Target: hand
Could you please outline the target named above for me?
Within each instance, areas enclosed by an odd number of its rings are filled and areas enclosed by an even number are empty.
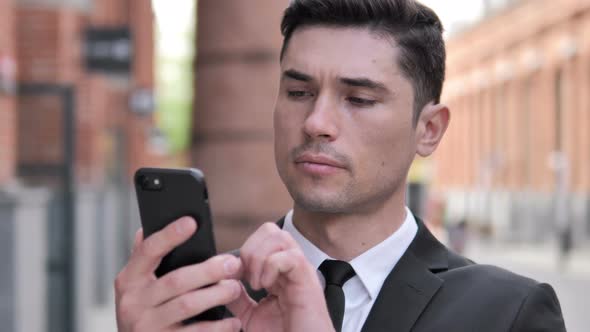
[[[180,219],[144,240],[141,230],[136,234],[134,247],[130,260],[115,279],[117,327],[119,332],[180,331],[239,331],[241,327],[240,321],[235,318],[225,319],[212,322],[201,322],[189,325],[181,325],[182,321],[216,306],[227,304],[237,299],[241,293],[241,284],[234,279],[240,274],[241,260],[230,255],[216,256],[202,263],[180,268],[157,279],[154,273],[162,258],[174,248],[187,240],[197,229],[194,219],[185,217]]]
[[[317,273],[304,256],[302,251],[292,237],[273,223],[266,223],[247,239],[240,251],[240,255],[244,269],[244,277],[254,289],[265,288],[268,292],[268,296],[258,303],[250,298],[242,286],[239,298],[227,306],[230,311],[241,320],[244,331],[269,332],[277,332],[334,331]]]

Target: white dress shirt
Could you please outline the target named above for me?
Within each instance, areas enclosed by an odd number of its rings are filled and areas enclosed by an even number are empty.
[[[361,330],[386,278],[407,249],[417,233],[418,228],[414,216],[406,206],[406,217],[400,228],[383,241],[366,251],[349,262],[357,274],[343,285],[343,289],[345,296],[345,307],[342,332],[357,332]],[[317,271],[321,284],[325,287],[325,280],[318,268],[325,259],[335,259],[330,257],[307,239],[295,228],[292,219],[293,212],[289,211],[285,218],[283,229],[292,235],[295,240],[301,247],[305,256]]]

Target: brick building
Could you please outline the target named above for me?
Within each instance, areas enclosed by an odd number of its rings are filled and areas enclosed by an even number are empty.
[[[15,103],[14,93],[11,86],[13,77],[11,72],[15,72],[16,67],[15,60],[15,30],[13,0],[0,1],[0,31],[4,31],[0,36],[0,183],[9,180],[14,172],[16,155],[13,147],[16,133]]]
[[[118,1],[21,1],[16,9],[17,33],[17,44],[20,84],[41,83],[71,86],[75,91],[76,104],[75,108],[77,148],[75,152],[78,180],[89,185],[105,181],[108,160],[115,143],[124,149],[126,174],[131,174],[138,165],[147,164],[157,156],[151,155],[147,144],[146,133],[153,124],[151,117],[142,117],[132,113],[129,106],[129,99],[135,90],[153,89],[153,30],[151,6],[149,2],[136,0]],[[86,29],[93,27],[104,28],[129,26],[132,32],[135,47],[131,74],[118,77],[85,71],[83,42]],[[60,158],[58,150],[62,133],[53,131],[61,128],[55,118],[59,111],[54,106],[52,111],[41,111],[35,104],[27,108],[27,103],[40,103],[50,108],[42,97],[20,98],[25,110],[18,123],[25,127],[18,138],[19,164],[49,163]],[[39,139],[47,145],[43,152],[38,149]],[[34,127],[36,123],[52,124],[51,126]],[[34,134],[34,129],[44,130],[37,135]]]
[[[452,108],[452,122],[446,137],[435,157],[436,167],[435,188],[447,195],[449,217],[456,219],[465,218],[493,230],[501,238],[516,240],[540,241],[555,238],[555,234],[568,228],[578,243],[590,238],[590,135],[587,128],[590,123],[590,51],[590,2],[580,0],[542,1],[521,1],[452,38],[448,43],[448,74],[443,98]]]
[[[153,107],[149,94],[154,90],[154,32],[151,2],[143,0],[2,0],[0,6],[0,135],[0,248],[5,266],[0,274],[0,319],[6,331],[86,331],[96,323],[96,314],[112,303],[112,281],[129,253],[129,239],[137,228],[138,219],[130,176],[138,167],[148,165],[155,166],[167,164],[169,158],[151,145],[154,128]],[[85,36],[89,29],[129,28],[133,41],[131,69],[127,74],[110,74],[88,70],[85,65]],[[73,181],[71,195],[63,186],[64,165],[69,156],[73,156]],[[11,62],[14,66],[16,91],[4,88],[4,79]],[[74,150],[67,152],[66,136],[71,134]],[[69,95],[72,99],[71,118],[67,115]],[[74,270],[71,279],[66,271],[70,266]]]

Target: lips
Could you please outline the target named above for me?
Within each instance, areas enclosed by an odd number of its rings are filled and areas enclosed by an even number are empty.
[[[324,155],[304,154],[299,157],[295,159],[295,163],[304,163],[315,164],[333,167],[338,168],[345,168],[344,165],[336,160],[331,158]]]
[[[345,165],[338,161],[325,155],[320,155],[314,154],[306,153],[295,159],[296,166],[304,172],[316,176],[324,176],[331,175],[344,169],[345,169]]]

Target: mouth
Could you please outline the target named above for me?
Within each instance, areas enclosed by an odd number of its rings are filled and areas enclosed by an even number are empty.
[[[330,175],[335,173],[346,169],[344,164],[336,160],[325,155],[312,154],[308,153],[305,153],[295,159],[295,165],[300,169],[306,173],[317,176],[321,176]]]

